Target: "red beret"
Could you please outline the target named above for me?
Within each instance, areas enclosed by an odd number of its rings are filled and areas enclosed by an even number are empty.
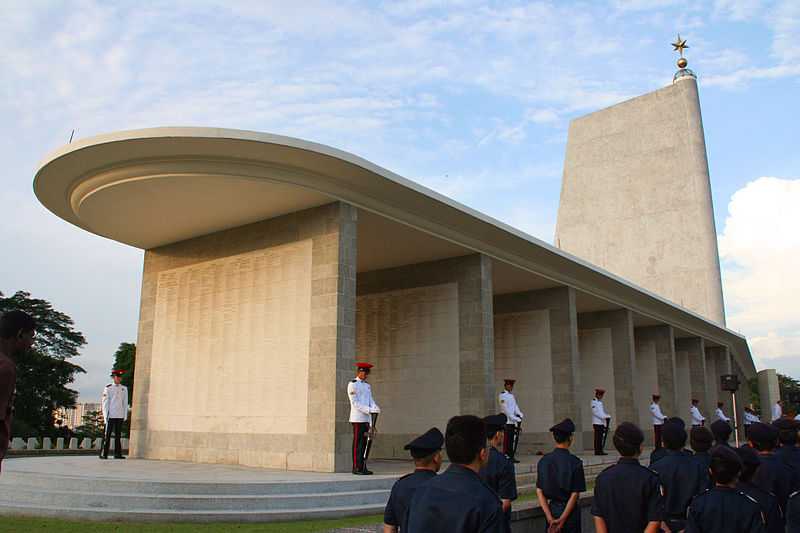
[[[354,365],[359,369],[364,369],[368,370],[372,368],[374,365],[364,362],[358,362]]]

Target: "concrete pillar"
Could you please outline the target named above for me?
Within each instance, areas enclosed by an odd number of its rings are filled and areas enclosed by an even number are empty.
[[[491,260],[486,255],[473,255],[361,273],[357,277],[356,345],[358,354],[376,365],[370,379],[376,400],[383,410],[380,421],[381,439],[376,439],[373,453],[376,458],[408,457],[402,446],[415,436],[433,426],[444,429],[448,419],[457,414],[473,414],[484,416],[497,411],[494,381],[494,344]]]
[[[581,357],[581,402],[585,405],[583,415],[590,428],[591,421],[589,408],[594,388],[604,388],[608,391],[604,403],[616,425],[624,421],[638,422],[639,418],[636,406],[636,389],[634,381],[636,374],[636,365],[632,314],[629,309],[578,314],[579,346]],[[585,440],[584,445],[590,444],[592,440]],[[585,420],[583,428],[588,428]]]
[[[26,446],[26,450],[35,450],[39,448],[38,438],[34,437],[29,437],[27,440]]]
[[[69,449],[72,450],[77,450],[78,448],[78,439],[74,437],[71,437],[69,443]]]
[[[694,398],[700,401],[699,410],[708,420],[713,413],[713,409],[711,409],[707,397],[706,363],[704,344],[704,339],[697,337],[683,338],[676,339],[676,353],[679,351],[685,353],[688,364],[689,376],[689,398],[685,398],[685,406],[681,407],[678,415],[690,424],[689,411],[691,404],[690,400]]]
[[[64,448],[64,438],[62,437],[60,437],[56,439],[56,442],[55,449],[59,450],[63,450]]]
[[[758,372],[758,384],[761,407],[761,420],[766,423],[771,423],[772,419],[771,413],[773,405],[780,399],[780,390],[776,369],[766,369]]]
[[[80,444],[80,449],[91,449],[92,447],[92,439],[88,437],[84,437],[86,438],[83,438]],[[112,441],[112,446],[113,444],[113,439]]]
[[[44,437],[42,441],[42,449],[44,450],[48,450],[52,449],[52,439],[49,437]]]
[[[674,332],[672,326],[649,326],[635,329],[637,373],[637,378],[643,386],[637,386],[640,421],[643,428],[649,428],[652,424],[652,418],[649,411],[649,406],[654,392],[661,395],[660,405],[663,413],[671,417],[676,411],[676,368],[674,344]]]
[[[537,450],[547,449],[553,443],[548,428],[567,417],[571,418],[578,428],[583,428],[581,406],[579,402],[580,362],[574,289],[569,287],[557,288],[500,295],[494,298],[495,326],[495,388],[500,391],[505,377],[519,380],[514,391],[523,412],[528,416],[524,424],[521,445]],[[576,433],[575,449],[583,448],[582,431]]]
[[[133,457],[330,472],[350,470],[352,430],[348,422],[349,402],[345,389],[354,372],[355,291],[357,210],[348,204],[336,202],[145,251],[131,430],[131,453]],[[264,405],[270,408],[253,410],[251,405]],[[275,378],[290,375],[292,380]]]
[[[726,415],[732,418],[734,418],[732,402],[732,396],[730,391],[723,391],[721,387],[721,375],[733,374],[732,370],[730,354],[726,346],[707,347],[706,351],[709,361],[713,361],[714,369],[716,375],[715,379],[715,383],[710,383],[709,386],[714,388],[716,395],[716,401],[724,403],[723,408]],[[743,406],[739,405],[737,397],[737,408],[741,409]]]
[[[706,378],[706,397],[708,402],[707,415],[709,423],[715,419],[714,414],[717,404],[720,398],[719,392],[720,378],[721,373],[717,369],[717,357],[713,347],[705,347]]]
[[[25,440],[19,437],[14,437],[11,442],[10,447],[13,450],[21,450],[25,449]]]

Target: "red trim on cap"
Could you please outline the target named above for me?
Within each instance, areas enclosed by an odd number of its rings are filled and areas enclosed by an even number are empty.
[[[364,362],[358,362],[354,365],[358,368],[362,368],[371,369],[374,365]]]

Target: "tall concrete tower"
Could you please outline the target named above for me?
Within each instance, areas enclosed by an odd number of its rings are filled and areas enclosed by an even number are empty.
[[[674,45],[682,55],[672,85],[576,119],[570,123],[555,239],[556,246],[620,276],[721,325],[725,323],[719,259],[706,151],[696,78],[682,56],[685,41],[679,39]]]

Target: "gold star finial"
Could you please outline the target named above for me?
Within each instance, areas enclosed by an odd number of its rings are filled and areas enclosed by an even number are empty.
[[[674,50],[679,52],[682,59],[684,52],[685,48],[686,49],[690,47],[686,44],[686,39],[681,39],[679,33],[675,42],[670,44],[673,46]]]

